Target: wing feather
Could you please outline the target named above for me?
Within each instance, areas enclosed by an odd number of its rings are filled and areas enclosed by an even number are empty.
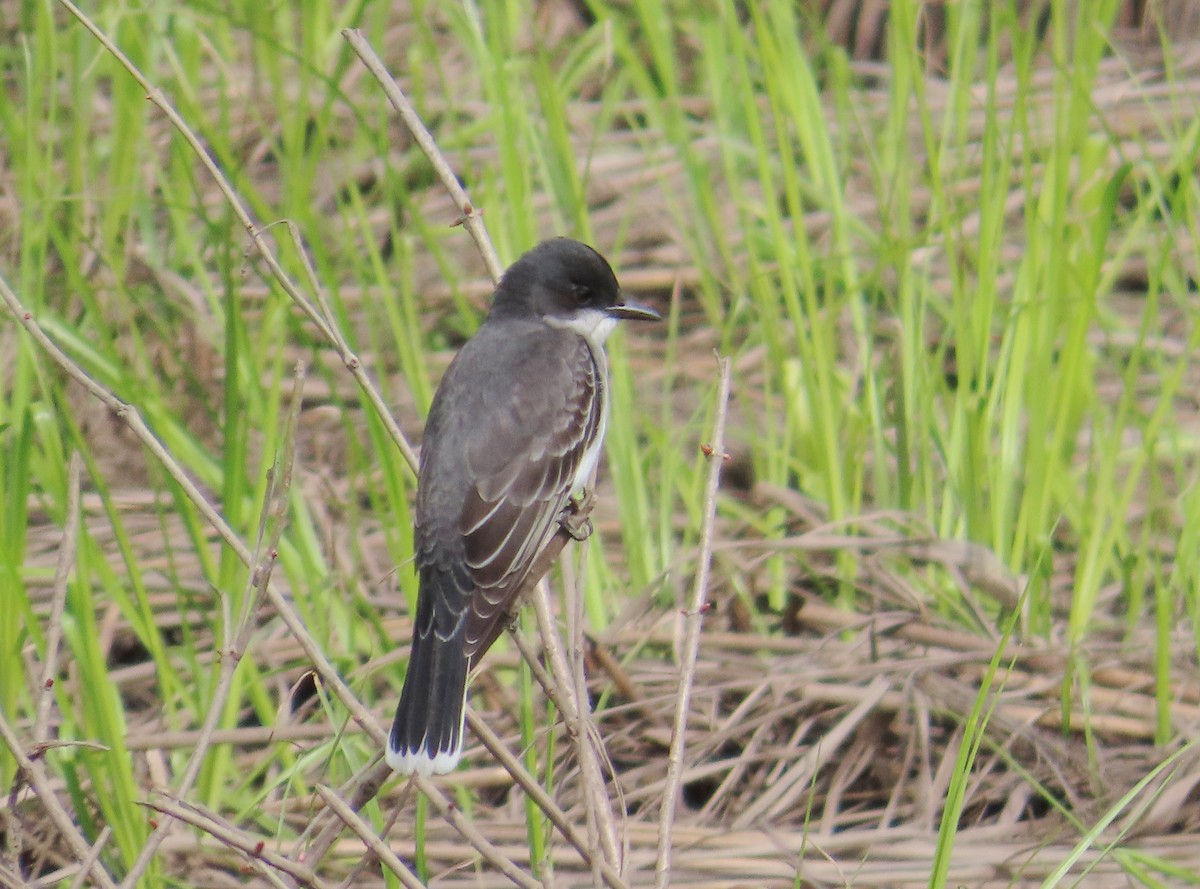
[[[537,556],[553,536],[579,469],[601,423],[604,379],[602,369],[585,340],[573,337],[557,371],[562,382],[547,399],[544,387],[516,386],[490,426],[492,434],[474,439],[466,454],[473,490],[466,498],[458,525],[465,547],[466,561],[475,586],[466,617],[466,652],[473,661],[483,654],[501,632],[508,613]]]

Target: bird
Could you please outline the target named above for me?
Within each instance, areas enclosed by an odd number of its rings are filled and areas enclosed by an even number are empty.
[[[573,239],[553,237],[522,255],[502,274],[485,320],[452,361],[434,394],[421,447],[414,517],[414,560],[419,584],[410,656],[385,755],[387,763],[400,774],[447,774],[456,768],[463,750],[468,673],[511,620],[510,613],[538,555],[571,514],[571,506],[588,486],[599,459],[610,407],[604,342],[620,320],[661,321],[659,312],[623,294],[609,262],[592,247]]]

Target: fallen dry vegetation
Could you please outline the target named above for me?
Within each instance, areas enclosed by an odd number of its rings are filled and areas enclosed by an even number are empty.
[[[691,714],[681,808],[676,825],[673,885],[785,886],[800,872],[806,885],[926,886],[939,817],[962,727],[999,640],[966,632],[904,603],[903,578],[912,563],[932,561],[961,578],[976,572],[979,555],[967,546],[931,554],[927,538],[906,538],[892,530],[850,542],[820,526],[806,527],[800,513],[795,537],[782,542],[812,559],[846,545],[881,556],[865,587],[884,591],[870,615],[832,608],[798,587],[781,631],[750,632],[735,602],[718,594],[705,621]],[[1076,731],[1063,732],[1060,703],[1063,656],[1054,646],[1013,641],[1005,648],[981,754],[973,774],[950,874],[958,886],[1033,885],[1055,870],[1080,840],[1076,823],[1092,824],[1165,759],[1168,751],[1153,745],[1153,674],[1127,641],[1117,638],[1090,651],[1089,717],[1076,712]],[[679,676],[670,653],[679,642],[679,616],[646,602],[589,645],[590,690],[614,773],[608,789],[618,809],[629,885],[639,885],[654,868],[658,810]],[[278,723],[216,732],[211,743],[228,747],[241,773],[258,774],[282,743],[301,751],[338,729],[313,712],[309,665],[296,643],[264,612],[252,656],[273,678],[283,708]],[[106,615],[104,645],[116,665],[111,675],[127,707],[128,746],[145,776],[148,803],[171,807],[153,791],[168,784],[166,757],[197,742],[197,730],[168,731],[159,718],[154,671],[112,610]],[[1193,791],[1200,778],[1200,761],[1189,755],[1158,776],[1103,835],[1122,837],[1122,845],[1191,869],[1200,867]],[[519,866],[528,854],[520,792],[486,752],[472,745],[464,769],[440,786],[469,788],[477,797],[470,817],[481,832]],[[209,833],[180,828],[161,847],[169,870],[188,875],[189,886],[223,885],[247,867],[243,857]],[[427,826],[423,850],[439,885],[502,886],[510,881],[477,866],[477,853],[450,825],[435,818]],[[280,788],[254,815],[209,814],[251,850],[280,822],[298,834],[321,807],[319,799],[289,795]],[[495,652],[477,683],[472,706],[512,750],[520,745],[508,675],[516,655]],[[49,867],[69,867],[71,859],[31,798],[17,807],[24,855]],[[319,869],[328,886],[353,872],[355,885],[374,885],[379,877],[359,839],[343,837]],[[395,817],[388,839],[399,855],[412,846],[414,794],[394,783],[380,801]],[[1200,682],[1181,683],[1173,709],[1181,738],[1200,725]],[[574,824],[585,820],[569,752],[559,767],[555,797]],[[1098,848],[1085,851],[1078,866],[1092,865],[1088,885],[1128,885],[1123,869]],[[716,577],[745,569],[746,538],[719,531]],[[570,886],[588,872],[573,847],[556,842],[551,851],[557,877]],[[202,639],[210,633],[202,600],[191,615],[177,614],[164,595],[163,625],[188,621]],[[149,513],[136,540],[152,565],[163,530]],[[51,565],[58,536],[47,528],[30,558]],[[387,624],[393,638],[406,638],[408,621],[398,616]],[[85,500],[84,517],[102,532],[105,519]],[[136,530],[137,497],[125,501]],[[1093,734],[1090,752],[1079,728],[1086,723]],[[363,667],[375,676],[389,665],[377,662]],[[1181,639],[1181,661],[1191,656]]]

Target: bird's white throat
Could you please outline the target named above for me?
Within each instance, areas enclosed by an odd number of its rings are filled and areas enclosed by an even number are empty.
[[[570,317],[546,317],[546,322],[552,326],[574,331],[596,346],[602,346],[615,327],[618,320],[611,317],[607,312],[597,309],[582,309]]]

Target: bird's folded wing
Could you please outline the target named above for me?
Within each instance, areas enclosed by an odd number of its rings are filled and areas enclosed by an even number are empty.
[[[459,527],[465,544],[468,567],[475,584],[466,619],[466,652],[473,662],[486,651],[502,631],[514,599],[526,581],[534,560],[556,531],[579,466],[600,428],[602,377],[588,346],[580,339],[577,353],[564,355],[561,364],[554,369],[560,386],[516,386],[500,403],[492,404],[478,426],[488,432],[474,439],[467,451],[467,468],[473,483],[461,513]]]

